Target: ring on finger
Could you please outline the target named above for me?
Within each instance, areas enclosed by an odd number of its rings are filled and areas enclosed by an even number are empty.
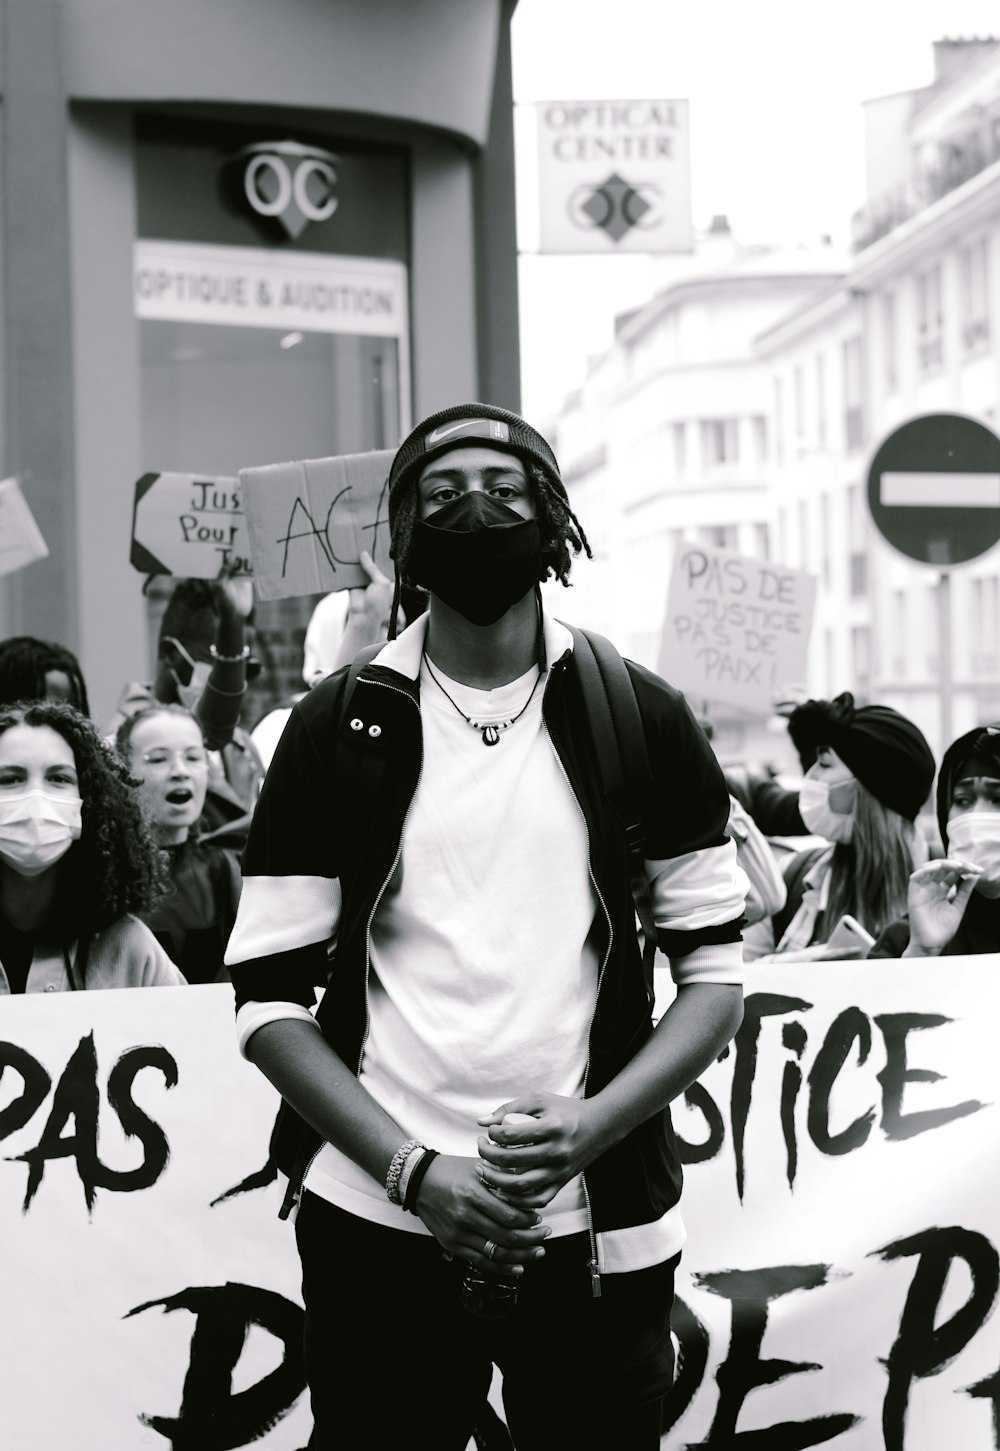
[[[483,1253],[485,1257],[491,1260],[493,1259],[498,1249],[498,1244],[489,1239],[484,1243]]]

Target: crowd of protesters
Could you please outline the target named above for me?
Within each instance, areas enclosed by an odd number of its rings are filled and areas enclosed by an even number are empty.
[[[124,686],[114,717],[100,732],[92,722],[84,674],[74,653],[60,644],[20,635],[0,643],[0,992],[228,981],[223,958],[240,897],[240,860],[256,798],[293,700],[248,723],[240,717],[246,682],[260,666],[246,637],[254,603],[250,580],[178,580],[162,618],[153,681]],[[936,762],[916,724],[886,705],[857,705],[847,692],[832,700],[804,700],[784,711],[803,774],[798,788],[780,784],[767,771],[726,763],[731,810],[727,828],[749,882],[743,931],[745,961],[912,957],[1000,951],[1000,722],[978,725],[949,744],[937,773],[936,830],[918,817],[930,798]],[[303,685],[305,690],[349,663],[357,651],[386,637],[393,585],[365,555],[370,586],[325,596],[314,612],[304,640]],[[412,592],[406,602],[417,612],[425,602]]]

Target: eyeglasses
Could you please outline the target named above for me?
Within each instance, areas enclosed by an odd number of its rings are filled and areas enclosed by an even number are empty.
[[[208,763],[207,753],[201,748],[191,747],[170,752],[164,748],[153,748],[144,753],[141,758],[144,765],[157,769],[171,766],[175,759],[180,759],[183,764],[193,769],[204,768]]]

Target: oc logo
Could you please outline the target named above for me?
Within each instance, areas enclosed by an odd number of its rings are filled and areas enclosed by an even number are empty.
[[[272,222],[289,238],[296,240],[310,223],[328,220],[337,209],[338,200],[335,194],[337,156],[329,151],[292,141],[253,144],[241,150],[233,159],[235,165],[234,190],[244,204],[248,204],[256,214]]]

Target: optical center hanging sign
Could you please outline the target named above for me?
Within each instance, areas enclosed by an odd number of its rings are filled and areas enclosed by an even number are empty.
[[[541,253],[675,253],[692,251],[688,102],[683,100],[541,102],[537,106]]]
[[[301,252],[281,253],[259,249],[141,240],[134,244],[134,287],[136,316],[144,319],[369,336],[400,337],[405,334],[407,311],[406,268],[400,263],[386,260]]]

